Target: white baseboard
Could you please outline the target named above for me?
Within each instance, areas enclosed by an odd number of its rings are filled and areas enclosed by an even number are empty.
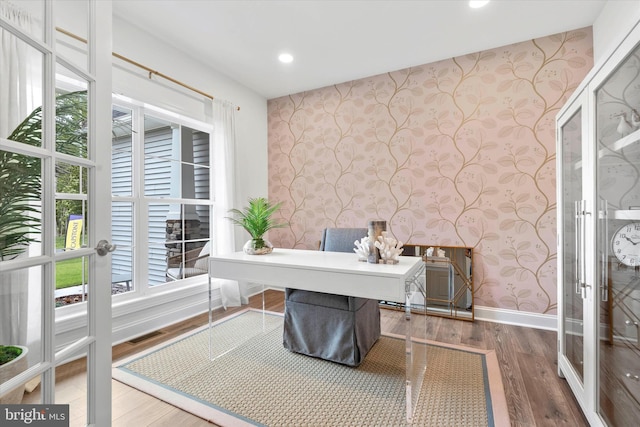
[[[540,314],[506,309],[501,309],[489,307],[476,306],[474,310],[474,316],[476,320],[486,321],[526,327],[532,328],[557,331],[557,315]]]
[[[557,331],[557,316],[533,313],[514,310],[476,306],[474,314],[476,320],[507,324],[532,328]],[[262,292],[262,285],[250,284],[248,288],[248,296],[252,296]],[[268,287],[268,289],[283,291],[283,288]]]

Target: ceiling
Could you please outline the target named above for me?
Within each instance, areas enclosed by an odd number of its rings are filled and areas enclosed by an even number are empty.
[[[466,0],[314,0],[281,1],[211,0],[114,0],[114,15],[149,32],[162,41],[175,47],[269,99],[436,61],[592,25],[604,6],[607,0],[493,0],[482,9],[470,9]],[[285,50],[296,58],[289,64],[281,64],[276,57]]]

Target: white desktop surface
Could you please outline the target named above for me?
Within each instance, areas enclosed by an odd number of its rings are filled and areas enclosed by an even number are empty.
[[[265,255],[248,255],[242,252],[210,256],[209,261],[209,272],[211,277],[257,283],[268,285],[360,297],[404,303],[406,299],[405,282],[416,274],[423,264],[421,257],[401,256],[398,264],[374,264],[358,261],[358,255],[351,253],[275,248],[272,253]]]

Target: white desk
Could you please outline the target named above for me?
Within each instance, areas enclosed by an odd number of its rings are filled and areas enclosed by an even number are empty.
[[[418,282],[424,275],[424,264],[421,257],[400,257],[399,264],[371,264],[364,262],[359,262],[355,253],[283,249],[276,248],[270,255],[248,255],[242,252],[213,256],[209,257],[209,297],[210,319],[212,310],[211,291],[211,278],[235,280],[275,286],[391,301],[405,304],[406,328],[405,332],[406,348],[406,399],[407,421],[411,422],[413,410],[418,399],[426,364],[426,346],[416,345],[412,338],[412,319],[410,307],[411,296],[417,291],[424,293],[424,284]]]

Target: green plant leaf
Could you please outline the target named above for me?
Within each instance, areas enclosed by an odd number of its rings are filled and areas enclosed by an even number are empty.
[[[22,253],[30,243],[38,241],[33,236],[38,234],[40,226],[42,174],[41,159],[32,156],[0,151],[0,224],[0,260],[10,259]],[[87,153],[87,91],[79,91],[56,96],[56,152],[85,158]],[[13,141],[34,146],[42,146],[42,109],[39,107],[23,120],[7,138]]]
[[[280,222],[270,218],[280,207],[282,203],[271,204],[266,198],[250,198],[248,201],[249,204],[241,210],[233,209],[229,211],[232,215],[229,219],[236,225],[243,227],[251,236],[255,243],[255,248],[260,248],[264,246],[263,236],[269,229],[286,227],[288,224],[284,222]]]

